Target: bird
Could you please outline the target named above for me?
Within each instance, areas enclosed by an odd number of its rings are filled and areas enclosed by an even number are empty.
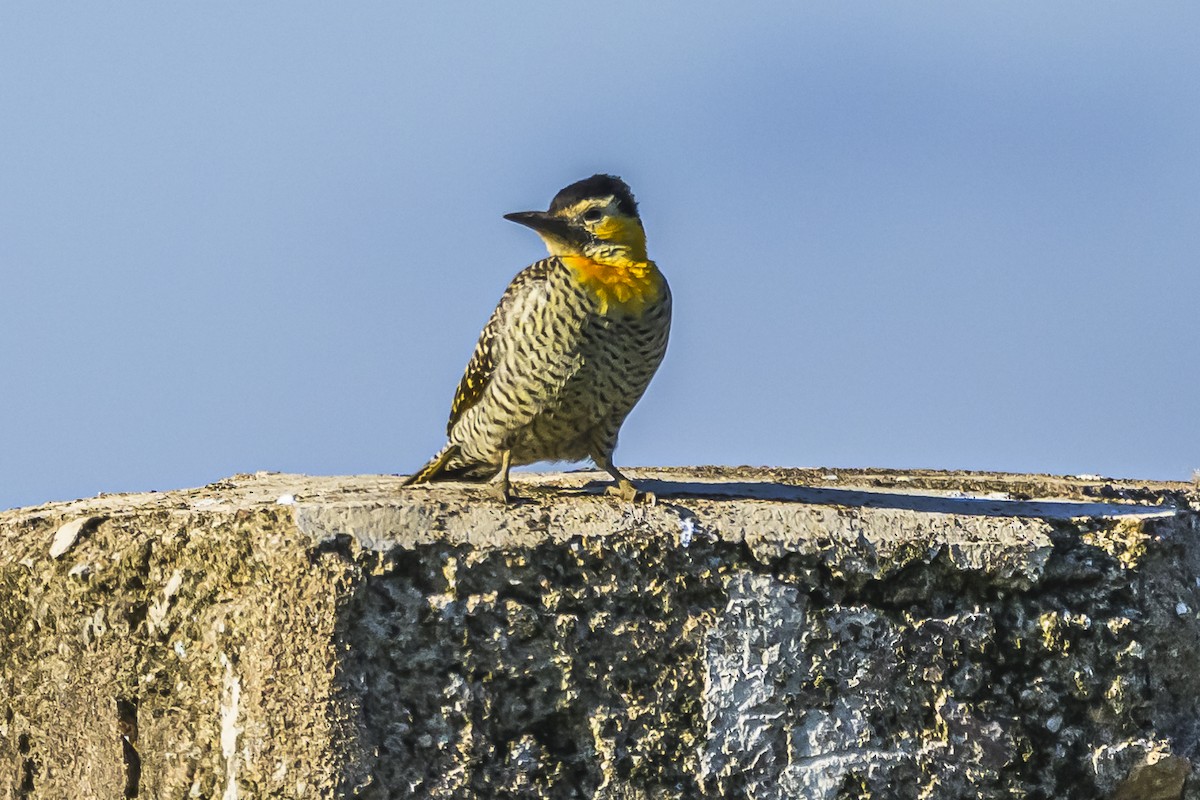
[[[484,328],[452,400],[445,446],[404,482],[408,486],[446,480],[496,481],[496,492],[503,502],[515,501],[508,474],[511,467],[541,461],[592,461],[614,479],[605,491],[626,501],[655,502],[654,494],[640,491],[612,462],[621,426],[650,383],[665,355],[670,331],[672,300],[667,280],[647,254],[645,231],[630,187],[616,175],[597,174],[566,186],[554,196],[547,210],[509,213],[504,218],[533,229],[543,241],[550,255],[524,268],[512,279]]]

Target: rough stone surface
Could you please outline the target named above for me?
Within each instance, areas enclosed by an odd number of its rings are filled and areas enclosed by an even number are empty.
[[[635,506],[602,496],[596,473],[517,476],[525,503],[505,508],[479,487],[402,488],[394,477],[319,478],[273,474],[239,476],[196,490],[92,498],[0,513],[0,798],[568,798],[1135,798],[1200,800],[1200,607],[1200,494],[1193,485],[968,473],[697,468],[635,472],[661,498],[656,507]]]

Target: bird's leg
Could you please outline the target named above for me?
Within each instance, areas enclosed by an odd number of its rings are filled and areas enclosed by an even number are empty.
[[[652,506],[656,503],[656,496],[651,492],[639,491],[633,483],[614,466],[610,456],[597,451],[592,456],[594,463],[614,478],[617,484],[606,487],[605,494],[616,496],[627,502],[642,502]]]
[[[500,501],[507,504],[512,502],[515,498],[511,491],[510,485],[509,474],[511,463],[511,450],[506,450],[502,452],[502,457],[497,484],[497,493]]]

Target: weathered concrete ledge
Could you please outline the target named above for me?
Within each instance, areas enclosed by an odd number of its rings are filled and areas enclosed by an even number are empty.
[[[517,476],[527,502],[508,509],[474,486],[403,489],[393,477],[239,476],[196,490],[96,498],[0,513],[0,798],[535,797],[574,798],[1200,798],[1192,766],[1200,762],[1200,496],[1193,485],[968,473],[707,469],[634,471],[660,495],[653,508],[599,496],[595,473]]]

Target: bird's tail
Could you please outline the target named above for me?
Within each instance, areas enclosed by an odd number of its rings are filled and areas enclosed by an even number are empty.
[[[493,466],[469,463],[452,463],[460,453],[460,444],[448,444],[419,470],[403,482],[404,486],[447,480],[486,481],[496,474],[498,468]]]
[[[419,470],[411,475],[402,485],[406,486],[430,482],[440,479],[447,479],[446,472],[447,467],[452,458],[459,453],[460,446],[452,444],[447,444],[427,463]]]

